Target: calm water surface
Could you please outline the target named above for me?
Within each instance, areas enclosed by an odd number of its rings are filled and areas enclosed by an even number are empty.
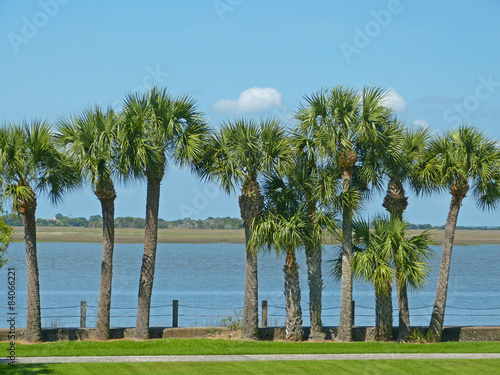
[[[159,244],[152,299],[151,326],[171,326],[171,304],[174,299],[179,301],[179,326],[219,326],[222,319],[242,313],[244,292],[244,244]],[[102,245],[81,243],[39,243],[38,249],[43,327],[79,327],[80,301],[87,301],[87,327],[95,326],[97,311]],[[445,321],[445,325],[500,325],[500,245],[485,245],[473,247],[454,246]],[[111,326],[135,326],[138,283],[143,247],[139,244],[119,244],[115,246]],[[269,325],[282,325],[284,321],[283,258],[272,254],[259,254],[259,300],[267,300],[269,307]],[[0,271],[0,327],[7,328],[7,267],[16,268],[17,327],[24,327],[26,323],[26,265],[24,243],[14,243],[9,246],[7,257],[11,259]],[[431,266],[432,274],[426,289],[409,295],[411,325],[428,325],[435,294],[441,247],[433,247],[436,255]],[[328,261],[335,257],[337,249],[328,245],[324,252],[323,273],[324,282],[323,303],[323,322],[325,326],[338,325],[340,300],[340,283],[331,279]],[[356,308],[355,325],[374,325],[374,292],[369,284],[354,282],[354,297]],[[307,276],[304,253],[300,252],[299,257],[304,325],[309,325]],[[395,314],[397,311],[397,301],[394,295]]]

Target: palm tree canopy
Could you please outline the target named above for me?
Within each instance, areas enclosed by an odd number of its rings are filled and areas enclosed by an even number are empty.
[[[307,243],[322,243],[324,228],[333,234],[337,229],[334,212],[322,209],[319,205],[314,207],[314,221],[309,217],[311,213],[310,203],[307,196],[314,188],[311,184],[311,175],[307,176],[309,181],[299,179],[303,173],[300,166],[296,164],[296,169],[290,170],[285,178],[275,174],[266,175],[263,187],[263,192],[265,199],[265,207],[262,215],[252,222],[250,243],[252,247],[258,248],[267,245],[268,249],[274,248],[277,253],[290,251],[294,251]]]
[[[62,145],[67,154],[75,160],[83,174],[87,175],[94,188],[98,179],[110,178],[116,170],[116,138],[118,126],[118,117],[111,108],[104,111],[97,106],[96,107],[87,109],[83,113],[68,120],[62,120],[59,124],[58,130],[59,132],[56,136],[58,143]]]
[[[359,157],[368,151],[366,146],[373,147],[373,142],[384,143],[383,136],[383,131],[388,124],[394,121],[392,111],[384,106],[384,99],[386,94],[381,88],[365,87],[360,94],[355,89],[338,86],[328,91],[321,91],[306,98],[306,106],[301,106],[296,116],[300,122],[299,129],[300,133],[317,139],[319,148],[325,157],[333,157],[340,168],[347,167],[347,163],[353,160],[347,160],[349,151],[354,151]]]
[[[464,197],[466,193],[470,190],[478,206],[483,209],[496,209],[500,202],[500,150],[495,142],[481,133],[477,128],[467,125],[462,125],[457,129],[449,130],[445,135],[438,136],[431,142],[425,167],[420,170],[419,181],[424,181],[429,187],[426,191],[432,188],[441,190],[449,189],[452,194],[457,193]]]
[[[386,222],[375,218],[374,223],[374,229],[370,230],[367,222],[362,221],[353,223],[355,248],[352,260],[354,275],[373,284],[376,289],[380,291],[384,289],[388,283],[392,283],[395,273],[391,264],[392,246],[390,234],[387,230]]]
[[[426,285],[429,273],[428,261],[433,256],[433,252],[429,247],[432,243],[431,235],[428,230],[411,237],[407,235],[408,223],[396,217],[389,219],[383,216],[373,219],[373,229],[365,220],[355,221],[353,225],[354,233],[354,254],[352,260],[353,268],[355,276],[372,284],[379,290],[385,288],[388,282],[397,277],[400,281],[414,290],[419,290]],[[340,279],[342,262],[340,257],[332,262],[332,273],[335,279]],[[397,262],[402,271],[399,275],[395,272]]]
[[[397,140],[399,136],[394,125],[396,121],[392,110],[385,106],[386,92],[378,87],[366,87],[360,92],[353,89],[337,86],[332,89],[320,91],[306,98],[306,104],[300,106],[296,116],[300,122],[297,128],[297,132],[311,140],[309,148],[314,149],[323,160],[328,160],[338,171],[352,171],[353,187],[339,196],[343,204],[347,204],[352,208],[359,207],[362,196],[370,194],[370,186],[380,189],[382,185],[382,173],[381,165],[382,155],[390,155],[397,160],[400,153]]]
[[[428,128],[420,128],[418,129],[408,128],[401,124],[402,127],[401,132],[401,158],[394,158],[390,153],[386,154],[391,158],[385,163],[386,173],[389,177],[396,177],[401,181],[413,181],[412,176],[414,172],[416,163],[421,160],[430,141],[431,135]]]
[[[46,122],[35,120],[30,123],[25,122],[21,125],[12,125],[0,131],[0,145],[1,173],[4,183],[3,193],[5,197],[13,200],[13,209],[19,212],[19,201],[28,202],[34,198],[33,193],[38,192],[46,192],[53,203],[60,201],[65,190],[75,188],[79,182],[79,177],[77,169],[70,159],[58,151],[53,139],[53,135],[50,125]]]
[[[293,151],[285,130],[284,126],[274,119],[261,120],[258,125],[252,120],[241,119],[233,122],[224,122],[218,131],[209,138],[205,154],[197,161],[196,171],[201,178],[218,181],[221,187],[228,193],[234,192],[236,185],[243,184],[249,181],[256,181],[259,175],[267,171],[285,171],[292,166],[291,158]]]
[[[153,87],[148,93],[141,95],[134,93],[128,95],[125,100],[125,106],[118,133],[120,158],[119,164],[124,176],[137,178],[142,176],[163,174],[169,162],[181,165],[186,165],[197,159],[203,150],[209,130],[193,99],[187,96],[172,97],[166,89],[160,89]]]
[[[314,144],[314,140],[297,132],[293,135],[292,140],[296,153],[294,157],[294,166],[286,176],[292,186],[295,186],[301,199],[308,202],[313,202],[320,205],[338,208],[335,203],[341,190],[341,186],[339,182],[341,175],[341,171],[327,159],[322,158]]]

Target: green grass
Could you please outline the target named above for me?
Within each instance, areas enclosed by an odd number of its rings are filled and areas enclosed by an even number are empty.
[[[95,363],[73,364],[37,365],[18,365],[11,373],[22,374],[63,374],[67,375],[92,374],[106,375],[127,374],[284,374],[366,374],[405,374],[420,375],[443,374],[500,374],[500,360],[485,359],[483,360],[404,360],[336,361],[288,361],[266,362],[214,362],[198,363],[194,362],[184,363]]]
[[[500,342],[449,342],[430,344],[407,344],[368,342],[346,343],[324,342],[305,342],[299,343],[285,342],[224,340],[202,339],[159,339],[143,341],[121,340],[103,342],[83,341],[67,341],[29,345],[16,344],[17,357],[38,356],[86,356],[109,355],[220,355],[243,354],[327,354],[362,353],[500,353]],[[1,348],[7,347],[8,343],[2,343]]]
[[[104,342],[80,341],[57,342],[30,345],[16,344],[17,357],[38,356],[77,356],[122,355],[219,355],[242,354],[272,354],[373,353],[500,353],[500,342],[452,342],[429,344],[408,344],[365,342],[360,343],[308,342],[303,343],[198,339],[160,339],[143,341],[121,340]],[[420,374],[424,375],[437,374],[500,374],[500,359],[483,359],[481,360],[410,360],[292,361],[240,362],[188,362],[166,363],[96,363],[72,364],[17,365],[13,370],[5,364],[1,370],[6,369],[5,373],[26,374],[118,374],[232,374],[236,373],[251,374],[274,374],[278,373],[297,374],[307,373],[322,374]],[[2,343],[1,348],[8,343]]]

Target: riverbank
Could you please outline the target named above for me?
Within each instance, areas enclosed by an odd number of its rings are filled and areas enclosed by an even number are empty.
[[[245,243],[244,230],[220,229],[158,229],[158,243]],[[37,240],[41,242],[67,242],[98,243],[102,242],[102,230],[98,228],[64,227],[37,227]],[[460,246],[500,244],[500,230],[456,230],[454,245]],[[117,228],[115,231],[115,243],[143,243],[144,237],[144,229],[126,228]],[[22,227],[13,227],[13,242],[24,242]],[[432,230],[434,240],[437,245],[441,245],[444,231],[442,230]],[[336,243],[329,237],[326,242],[328,244]],[[410,233],[415,234],[420,233],[420,230],[410,230]]]

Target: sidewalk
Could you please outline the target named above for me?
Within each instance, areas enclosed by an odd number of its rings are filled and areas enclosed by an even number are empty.
[[[160,356],[88,356],[66,357],[24,357],[16,358],[16,363],[23,364],[43,364],[70,363],[100,363],[123,362],[218,362],[225,361],[229,362],[242,361],[294,361],[317,360],[396,360],[429,359],[500,359],[500,353],[417,353],[413,354],[393,353],[372,353],[368,354],[298,354],[264,355],[186,355]],[[0,359],[0,363],[7,363],[7,359]]]

